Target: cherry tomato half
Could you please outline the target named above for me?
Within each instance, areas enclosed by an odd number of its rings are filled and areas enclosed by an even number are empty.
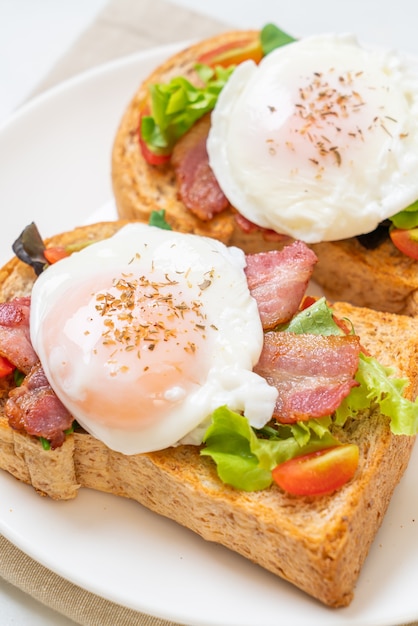
[[[409,230],[394,228],[390,230],[390,237],[393,243],[401,252],[410,257],[418,261],[418,228],[409,229]]]
[[[161,165],[168,162],[171,158],[171,153],[153,152],[144,140],[142,136],[141,129],[141,121],[143,116],[149,115],[149,110],[147,106],[140,114],[139,118],[138,133],[138,139],[140,148],[142,155],[148,164],[153,165]]]
[[[313,296],[306,295],[303,299],[300,306],[300,310],[305,310],[314,304],[317,300],[317,298]]]
[[[157,154],[153,152],[147,145],[139,132],[139,141],[141,152],[148,164],[153,165],[161,165],[168,162],[171,158],[171,154]]]
[[[68,252],[65,247],[61,246],[51,246],[53,247],[46,248],[43,253],[48,263],[52,264],[68,256],[69,256]]]
[[[274,481],[285,491],[291,494],[304,496],[321,495],[329,493],[341,487],[353,477],[358,465],[359,454],[358,447],[354,444],[345,444],[293,458],[277,466],[272,473]]]
[[[15,366],[6,358],[2,356],[0,356],[0,377],[4,377],[11,373],[15,370]]]

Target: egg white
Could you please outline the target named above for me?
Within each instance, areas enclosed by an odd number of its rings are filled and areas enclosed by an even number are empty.
[[[93,244],[48,268],[37,280],[33,288],[31,306],[31,339],[52,388],[80,425],[111,448],[128,455],[166,448],[179,442],[200,444],[210,415],[217,407],[225,405],[236,411],[243,411],[253,426],[260,427],[271,417],[277,392],[251,370],[259,357],[263,342],[263,333],[256,303],[250,294],[244,272],[245,257],[241,251],[208,238],[176,233],[141,224],[130,224],[109,239]]]
[[[418,71],[417,64],[395,52],[363,47],[350,35],[322,35],[304,39],[279,48],[265,57],[258,66],[249,60],[237,67],[221,93],[212,115],[212,123],[207,145],[210,164],[223,191],[233,206],[250,221],[309,243],[342,239],[372,231],[379,222],[403,209],[418,198]]]

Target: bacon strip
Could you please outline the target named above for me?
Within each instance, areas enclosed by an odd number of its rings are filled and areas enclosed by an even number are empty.
[[[268,252],[247,255],[246,276],[251,294],[256,299],[262,323],[265,330],[271,329],[281,323],[289,321],[297,311],[304,295],[318,257],[303,242],[297,241],[281,250],[275,250]]]
[[[186,207],[203,221],[208,221],[228,207],[229,203],[218,183],[210,167],[206,144],[210,126],[210,114],[202,118],[177,142],[173,152],[171,162],[175,172],[178,189],[178,196]]]
[[[49,439],[52,450],[62,445],[65,439],[65,431],[71,427],[73,420],[71,415],[58,398],[48,383],[40,362],[38,362],[24,379],[22,385],[11,390],[5,406],[5,414],[8,418],[10,426],[16,430],[25,432],[31,435]]]
[[[30,309],[30,297],[21,297],[9,302],[0,303],[0,355],[5,357],[22,372],[28,373],[38,360],[38,358],[32,346],[30,339],[29,323]]]
[[[255,371],[261,375],[272,385],[278,389],[278,396],[273,416],[281,423],[291,423],[332,414],[357,383],[353,378],[357,369],[360,350],[359,338],[353,335],[337,336],[307,335],[282,332],[269,332],[265,334],[264,347]]]

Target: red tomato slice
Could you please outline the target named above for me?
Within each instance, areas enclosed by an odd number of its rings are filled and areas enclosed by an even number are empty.
[[[316,297],[307,295],[308,296],[304,296],[300,306],[300,310],[305,310],[314,304],[317,300],[317,298]]]
[[[263,57],[263,53],[258,35],[256,35],[242,40],[230,42],[203,54],[198,58],[198,62],[204,64],[212,66],[219,65],[226,67],[230,65],[236,65],[250,59],[259,63]]]
[[[15,370],[15,366],[12,364],[10,362],[6,357],[0,356],[0,377],[4,377],[11,373]]]
[[[390,230],[390,237],[393,243],[401,252],[410,257],[418,261],[418,228],[414,228],[409,230],[394,228]]]
[[[148,164],[153,165],[161,165],[168,162],[171,157],[171,153],[166,154],[153,152],[146,143],[142,137],[141,130],[141,122],[142,116],[149,115],[148,107],[141,112],[139,117],[138,132],[138,139],[141,152],[144,158]]]
[[[304,496],[323,495],[331,492],[341,487],[353,477],[358,466],[359,452],[358,447],[354,444],[347,444],[318,451],[294,458],[279,465],[272,472],[273,478],[278,485],[285,491],[291,494]]]
[[[139,131],[139,141],[141,152],[148,164],[153,165],[161,165],[168,162],[171,158],[171,154],[157,154],[151,151],[151,150],[144,141]]]
[[[44,250],[44,254],[45,258],[50,265],[68,256],[69,255],[65,247],[59,246],[53,246]]]

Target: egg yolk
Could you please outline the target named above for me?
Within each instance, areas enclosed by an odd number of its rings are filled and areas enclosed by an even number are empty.
[[[192,299],[185,286],[179,287],[178,283],[166,274],[152,279],[125,274],[113,280],[110,286],[94,287],[89,283],[78,286],[69,295],[67,301],[47,315],[43,327],[45,346],[50,358],[51,384],[55,382],[61,399],[77,417],[78,413],[110,427],[129,430],[141,423],[145,426],[152,422],[164,419],[164,415],[201,384],[205,380],[211,363],[206,354],[213,328],[208,324],[200,301]]]

